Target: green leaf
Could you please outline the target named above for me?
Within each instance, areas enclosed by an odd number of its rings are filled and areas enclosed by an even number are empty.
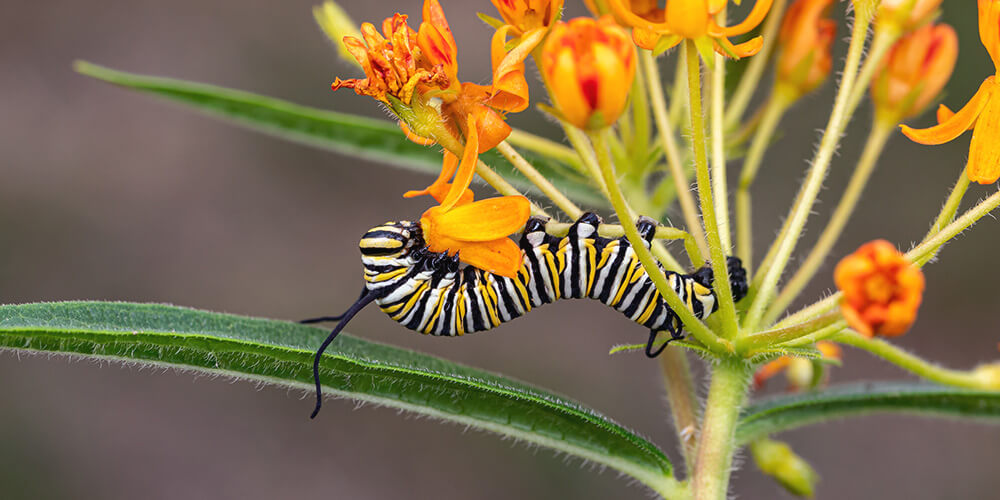
[[[677,488],[668,458],[654,445],[593,410],[566,399],[519,382],[429,356],[341,335],[328,349],[322,361],[321,380],[327,393],[410,411],[528,441],[614,468],[665,494]],[[313,390],[312,366],[314,351],[329,332],[320,328],[274,320],[250,318],[158,304],[94,302],[59,302],[0,306],[0,348],[80,355],[87,357],[164,365]],[[304,403],[291,406],[288,411],[300,411],[305,422],[309,410]],[[326,414],[342,411],[343,407],[327,406]]]
[[[151,94],[257,131],[292,141],[434,175],[439,174],[442,159],[439,147],[418,145],[408,140],[395,123],[298,105],[290,102],[237,90],[173,79],[145,76],[118,71],[77,60],[74,66],[79,73],[132,90]],[[554,160],[524,151],[523,156],[540,172],[569,197],[587,206],[602,207],[607,204],[596,190],[581,176],[573,174],[573,169]],[[533,185],[496,151],[492,150],[479,157],[521,190],[537,193]]]
[[[978,391],[948,388],[924,383],[899,383],[882,382],[853,384],[835,387],[819,392],[780,396],[756,403],[743,410],[737,430],[737,442],[744,443],[779,432],[815,423],[853,416],[860,416],[878,413],[899,413],[941,417],[977,419],[985,423],[1000,424],[1000,392]]]

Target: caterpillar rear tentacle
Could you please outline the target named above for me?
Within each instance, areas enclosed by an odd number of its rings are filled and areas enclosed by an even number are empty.
[[[369,230],[360,242],[366,288],[357,302],[343,315],[305,321],[341,320],[316,354],[314,373],[317,389],[316,415],[321,405],[319,363],[322,353],[352,316],[370,302],[374,302],[395,321],[412,330],[438,336],[456,336],[488,330],[525,314],[533,308],[564,298],[592,298],[612,307],[651,331],[644,352],[651,358],[660,354],[671,341],[683,338],[683,323],[652,283],[626,238],[603,238],[597,233],[602,220],[596,213],[584,213],[570,228],[566,237],[556,237],[545,230],[547,219],[533,217],[528,220],[519,242],[522,253],[522,264],[515,277],[505,277],[470,266],[460,268],[458,255],[429,252],[418,222],[391,222]],[[714,275],[711,267],[706,265],[689,275],[663,270],[670,285],[696,317],[703,320],[717,310],[718,304],[713,289]],[[734,300],[739,301],[746,295],[748,287],[746,272],[738,258],[728,257],[727,267]],[[637,228],[647,247],[651,244],[657,225],[655,220],[642,216],[637,222]],[[670,338],[654,352],[655,340],[660,332],[670,333]]]

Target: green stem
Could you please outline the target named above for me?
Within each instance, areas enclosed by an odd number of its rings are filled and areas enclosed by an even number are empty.
[[[851,93],[847,110],[848,115],[853,113],[866,93],[870,83],[876,71],[881,67],[883,59],[901,35],[898,31],[884,26],[882,30],[877,28],[865,61],[860,70],[857,82]]]
[[[750,350],[793,341],[827,327],[841,319],[840,313],[835,311],[796,325],[752,334],[745,337],[738,344],[738,352],[744,352]]]
[[[688,187],[689,182],[676,141],[668,114],[655,60],[650,52],[646,50],[640,50],[639,61],[642,74],[646,81],[656,124],[667,161],[668,166],[675,185],[678,201],[682,211],[687,229],[694,237],[703,253],[708,253],[708,246],[698,214],[694,199]],[[679,97],[674,95],[674,100]]]
[[[701,256],[698,252],[697,246],[690,234],[680,229],[666,226],[658,226],[655,231],[654,238],[664,240],[675,240],[679,239],[683,240],[686,250],[693,261],[701,261]],[[610,224],[601,224],[598,231],[601,236],[607,238],[618,238],[625,235],[624,227],[620,225]],[[549,221],[546,225],[546,231],[555,236],[566,236],[573,223],[562,223]]]
[[[692,481],[695,500],[726,500],[733,457],[736,448],[735,437],[735,429],[739,412],[744,402],[750,379],[750,370],[740,359],[724,359],[714,366],[703,421],[694,474]]]
[[[718,337],[701,322],[685,304],[670,285],[654,259],[637,229],[633,218],[630,214],[618,183],[614,167],[610,160],[605,131],[592,134],[592,140],[596,148],[601,173],[609,192],[609,200],[621,221],[626,236],[640,262],[659,293],[668,303],[691,334],[711,351],[721,354],[732,352],[733,347],[731,343]]]
[[[714,203],[706,149],[705,125],[702,107],[700,68],[700,59],[694,41],[685,40],[685,56],[687,61],[688,85],[689,89],[692,130],[692,143],[695,160],[695,168],[701,209],[709,247],[709,254],[715,278],[713,287],[718,303],[723,337],[729,339],[735,338],[737,331],[736,315],[726,259],[726,248],[723,247]],[[726,196],[724,191],[720,196]]]
[[[923,359],[881,339],[867,337],[852,330],[848,330],[831,337],[834,341],[846,344],[866,351],[920,377],[931,381],[950,386],[974,389],[997,390],[998,388],[987,383],[985,379],[979,376],[976,371],[965,371],[953,370],[941,367]]]
[[[641,181],[645,180],[655,162],[649,159],[649,145],[651,129],[651,119],[647,92],[644,78],[634,78],[632,93],[631,104],[633,132],[629,146],[631,160],[641,168],[636,169],[635,178]]]
[[[732,249],[732,243],[728,196],[728,187],[726,171],[724,115],[725,103],[725,73],[726,57],[720,54],[715,54],[714,68],[711,72],[710,105],[711,148],[712,152],[711,175],[712,189],[714,193],[715,211],[717,217],[722,249]],[[723,8],[719,15],[724,23],[726,9]]]
[[[896,125],[876,120],[873,126],[859,161],[843,195],[815,246],[764,315],[763,324],[771,324],[802,291],[825,260],[848,222],[885,146],[895,129]]]
[[[697,448],[698,422],[698,414],[701,406],[696,394],[694,382],[688,361],[686,352],[682,349],[666,349],[659,357],[659,362],[674,426],[683,452],[689,477],[693,471]]]
[[[546,138],[517,129],[512,130],[506,141],[513,145],[552,159],[565,163],[580,172],[586,174],[580,159],[573,149]]]
[[[610,200],[612,195],[607,182],[602,174],[599,160],[585,134],[580,130],[564,122],[561,122],[568,139],[583,160],[586,167],[604,195]],[[653,253],[666,269],[679,272],[684,269],[680,264],[659,241],[654,241],[651,247]],[[629,218],[622,218],[619,214],[619,219],[623,221],[632,221],[637,216],[633,210],[623,198],[623,207]],[[616,179],[615,187],[620,192]]]
[[[584,212],[578,207],[553,185],[515,150],[508,142],[502,141],[496,146],[497,150],[546,196],[557,206],[572,220],[578,219]]]
[[[931,237],[926,239],[906,254],[907,258],[918,265],[922,265],[946,243],[1000,205],[1000,190],[967,211],[953,222]]]
[[[762,267],[760,271],[764,276],[747,314],[744,325],[749,332],[757,329],[764,312],[764,308],[770,299],[804,228],[849,118],[847,111],[848,100],[857,75],[859,63],[863,54],[868,27],[871,20],[870,13],[858,11],[856,16],[841,84],[837,94],[833,110],[806,179],[799,192],[787,219],[786,229],[773,244],[774,252],[774,260],[766,267]]]
[[[847,328],[847,324],[845,320],[840,320],[816,331],[793,340],[781,345],[781,347],[791,347],[789,348],[809,346],[813,345],[817,342],[828,339]]]
[[[685,58],[683,52],[678,56],[674,76],[674,80],[671,91],[670,98],[669,118],[670,130],[675,127],[682,128],[687,125],[684,122],[686,98],[688,94],[686,86],[687,79]],[[656,94],[651,85],[650,87],[651,96]],[[641,53],[645,52],[652,58],[651,52],[645,51],[640,51]],[[656,85],[659,86],[659,80],[657,77]],[[660,96],[664,95],[661,89]],[[646,81],[651,84],[651,80]]]
[[[924,239],[929,239],[943,229],[947,224],[951,223],[955,216],[970,183],[970,181],[964,169],[963,169],[940,213]],[[922,266],[937,255],[937,250],[920,259],[917,263]]]
[[[752,267],[752,211],[750,188],[754,181],[768,146],[783,115],[791,103],[786,94],[775,89],[763,111],[760,122],[748,150],[744,163],[736,195],[737,241],[737,253],[750,274]]]
[[[740,121],[755,91],[758,87],[770,60],[770,56],[777,44],[778,39],[777,34],[781,24],[787,0],[774,0],[761,32],[763,44],[761,50],[751,58],[741,78],[737,87],[728,103],[725,115],[725,123],[727,128],[735,127]]]

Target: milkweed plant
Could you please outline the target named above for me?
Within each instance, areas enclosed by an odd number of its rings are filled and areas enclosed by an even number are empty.
[[[1000,206],[1000,83],[991,75],[961,109],[936,108],[937,125],[921,129],[911,124],[938,99],[956,64],[959,40],[953,28],[938,21],[942,0],[746,0],[734,17],[726,0],[584,0],[590,16],[566,19],[562,0],[491,0],[495,10],[478,15],[488,28],[492,76],[459,72],[456,43],[440,0],[424,0],[421,12],[387,13],[384,22],[357,24],[333,1],[314,7],[313,16],[344,59],[331,89],[355,94],[390,113],[392,122],[321,110],[219,87],[124,73],[80,61],[75,68],[85,75],[180,103],[276,136],[437,174],[435,181],[400,195],[427,200],[423,214],[407,223],[376,221],[361,243],[368,294],[345,315],[316,319],[342,322],[334,334],[313,326],[150,304],[78,302],[11,305],[0,307],[0,340],[8,348],[174,365],[326,392],[442,418],[548,447],[620,471],[666,499],[726,499],[735,455],[743,449],[757,467],[796,495],[813,496],[818,475],[803,457],[771,436],[788,429],[860,413],[901,411],[952,417],[1000,418],[1000,362],[962,370],[944,368],[897,345],[916,321],[926,283],[922,270],[948,242]],[[528,385],[453,363],[335,333],[368,299],[409,328],[448,336],[489,329],[559,296],[599,298],[652,330],[648,342],[615,346],[610,352],[644,351],[660,369],[679,448],[677,467],[657,446],[594,410]],[[944,206],[917,244],[874,240],[845,255],[831,255],[890,139],[897,131],[916,143],[933,146],[958,139],[972,130],[968,159],[955,158],[956,182],[940,194]],[[826,84],[837,86],[832,108],[793,202],[764,256],[751,251],[771,229],[754,229],[752,189],[787,111]],[[828,384],[831,366],[840,366],[844,345],[865,351],[923,379],[921,383]],[[812,248],[799,246],[830,168],[854,169]],[[1000,0],[978,0],[978,35],[1000,72]],[[791,311],[824,263],[838,259],[831,277],[837,292]],[[511,127],[507,115],[528,113],[559,125],[564,136],[554,140]],[[851,121],[869,125],[867,141],[857,161],[834,154]],[[754,398],[752,392],[781,374],[791,392],[770,398]],[[704,364],[710,376],[706,395],[695,385],[690,360]],[[497,195],[477,201],[468,188],[477,177]],[[846,9],[850,35],[837,34],[836,9]],[[846,58],[835,62],[831,52],[840,39],[848,43]],[[866,97],[875,110],[870,117],[854,114]],[[739,77],[727,88],[727,74],[741,58]],[[726,176],[730,164],[739,165],[738,180]],[[540,74],[541,94],[527,81]],[[960,213],[965,198],[980,200]]]

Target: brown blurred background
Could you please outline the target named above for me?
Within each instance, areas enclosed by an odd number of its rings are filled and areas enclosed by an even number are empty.
[[[125,70],[197,80],[267,94],[318,107],[380,116],[374,101],[328,90],[334,75],[354,76],[314,25],[309,8],[320,0],[273,2],[258,0],[36,2],[5,0],[0,31],[0,303],[79,299],[151,301],[291,320],[340,311],[355,298],[361,277],[356,241],[366,229],[385,220],[415,216],[426,207],[426,200],[403,200],[399,193],[428,182],[430,178],[280,141],[75,75],[70,62],[79,58]],[[614,474],[485,434],[344,401],[331,403],[316,421],[308,421],[309,394],[158,369],[144,369],[6,352],[0,358],[0,498],[167,499],[214,498],[648,498],[649,492]],[[656,365],[637,355],[606,355],[610,344],[642,341],[645,332],[608,309],[583,301],[552,305],[493,332],[454,340],[415,336],[373,309],[360,315],[349,329],[356,336],[403,346],[509,375],[568,395],[643,433],[677,458]],[[996,427],[894,416],[849,420],[783,434],[823,475],[818,498],[996,498],[1000,483],[996,473],[1000,436]],[[902,344],[952,367],[968,367],[997,357],[998,224],[989,217],[942,253],[942,261],[926,268],[928,288],[919,321]],[[906,248],[922,236],[966,160],[969,136],[934,149],[894,138],[835,256],[879,236]],[[799,182],[832,102],[832,84],[794,109],[755,186],[758,253],[778,226]],[[961,60],[944,101],[953,107],[963,104],[992,69],[975,31],[975,2],[946,2],[945,18],[961,32]],[[488,38],[474,11],[494,12],[491,4],[443,1],[460,46],[461,78],[488,82]],[[867,104],[857,114],[802,245],[811,243],[843,188],[869,126]],[[908,379],[908,374],[850,349],[833,380]],[[741,498],[787,498],[786,494],[745,460],[733,486]],[[345,2],[354,19],[377,21],[399,10],[419,19],[420,1]],[[515,125],[556,136],[534,111],[509,117]],[[814,299],[830,289],[833,258],[805,295]],[[997,188],[972,186],[968,198],[975,200]],[[567,1],[570,16],[583,13],[578,1]]]

